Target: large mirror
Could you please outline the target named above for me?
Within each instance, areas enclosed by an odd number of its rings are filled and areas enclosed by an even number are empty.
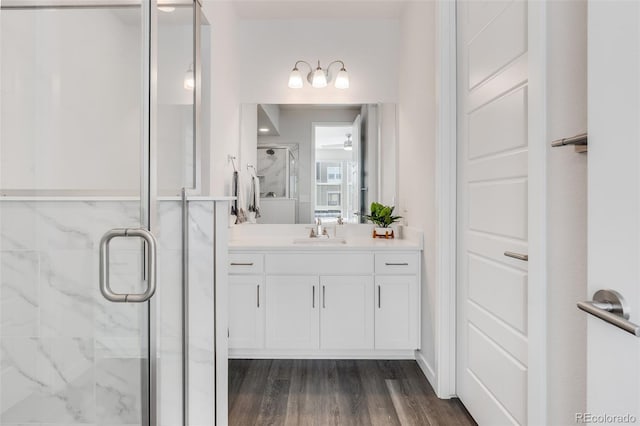
[[[250,214],[248,222],[267,223],[312,223],[319,217],[323,223],[331,223],[341,219],[348,223],[360,223],[362,214],[367,212],[372,200],[394,205],[396,194],[396,104],[373,104],[313,105],[289,104],[242,104],[241,153],[240,164],[247,183],[246,195],[239,198],[248,204],[257,203],[259,214],[257,218]]]

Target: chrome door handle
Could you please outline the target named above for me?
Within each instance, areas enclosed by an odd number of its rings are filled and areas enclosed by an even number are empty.
[[[507,251],[505,251],[503,255],[509,257],[524,261],[528,261],[528,256],[527,254],[523,254]]]
[[[100,243],[100,290],[103,296],[108,300],[112,302],[133,303],[145,302],[151,298],[155,292],[156,288],[156,274],[157,244],[156,239],[151,232],[142,228],[119,228],[107,231],[103,236]],[[145,241],[147,249],[146,269],[147,287],[143,293],[126,294],[116,293],[111,289],[109,279],[109,245],[111,240],[118,237],[140,237]]]
[[[619,293],[613,290],[600,290],[593,294],[593,301],[578,302],[577,307],[582,310],[624,330],[640,338],[640,326],[628,321],[629,315],[629,309],[623,296]]]

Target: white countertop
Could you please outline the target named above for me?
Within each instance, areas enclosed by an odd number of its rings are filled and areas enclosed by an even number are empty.
[[[229,250],[236,252],[263,251],[289,251],[304,252],[366,251],[393,251],[422,250],[422,248],[416,241],[391,239],[387,240],[381,239],[357,239],[347,240],[345,244],[327,242],[306,244],[294,243],[292,239],[277,238],[276,239],[233,240],[229,242]]]
[[[308,243],[296,243],[295,240],[305,239],[308,225],[304,226],[298,225],[257,225],[238,225],[230,228],[229,250],[235,252],[266,251],[326,252],[345,251],[410,251],[423,249],[423,239],[421,231],[408,227],[404,227],[402,233],[404,238],[385,239],[371,237],[371,227],[366,225],[348,225],[343,234],[346,242],[342,243],[331,238],[327,241]]]

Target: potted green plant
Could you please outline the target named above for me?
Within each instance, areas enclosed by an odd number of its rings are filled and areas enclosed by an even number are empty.
[[[387,206],[377,202],[373,202],[370,207],[370,214],[362,216],[372,222],[375,226],[373,233],[373,237],[394,238],[394,231],[389,227],[403,217],[399,216],[393,216],[394,206]]]

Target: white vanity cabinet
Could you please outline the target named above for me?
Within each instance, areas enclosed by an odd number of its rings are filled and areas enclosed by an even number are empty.
[[[320,346],[324,349],[373,349],[374,345],[373,298],[373,276],[320,276],[320,294],[321,298],[320,317]]]
[[[259,253],[237,254],[231,253],[229,259],[228,322],[229,348],[259,349],[264,347],[265,321],[265,290],[263,268],[264,255]]]
[[[231,275],[229,278],[229,289],[228,293],[229,297],[229,346],[236,348],[260,348],[264,347],[264,322],[265,288],[262,275]]]
[[[418,348],[420,291],[419,287],[420,257],[419,250],[398,251],[327,249],[311,250],[296,250],[292,249],[259,252],[230,251],[230,281],[229,302],[230,336],[229,345],[231,357],[270,358],[316,358],[330,357],[353,358],[412,358],[414,350]]]
[[[266,304],[267,308],[266,321],[266,347],[270,349],[318,349],[319,343],[318,287],[318,276],[282,276],[267,276]]]
[[[419,300],[416,296],[418,292],[419,255],[408,253],[397,254],[381,253],[375,255],[375,270],[376,274],[375,283],[376,298],[375,317],[375,349],[401,349],[418,346]]]

